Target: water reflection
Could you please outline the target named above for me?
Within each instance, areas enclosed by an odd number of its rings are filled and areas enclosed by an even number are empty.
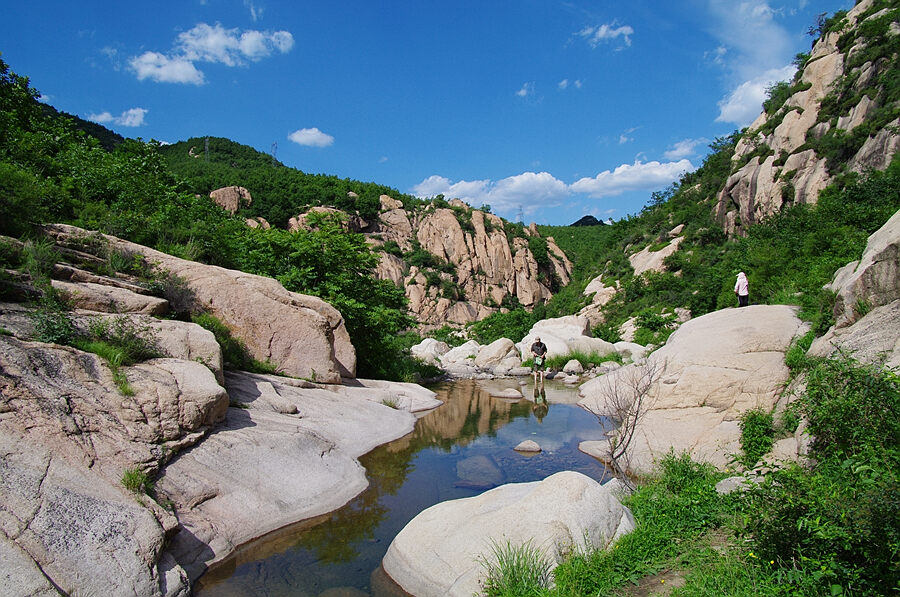
[[[601,439],[605,430],[595,416],[576,406],[576,390],[549,382],[534,395],[531,384],[520,389],[529,399],[495,398],[501,390],[520,387],[517,380],[498,380],[478,383],[470,380],[445,384],[435,388],[444,405],[420,418],[413,433],[377,449],[360,459],[369,476],[370,487],[338,511],[276,531],[237,550],[233,556],[205,575],[196,594],[202,597],[247,596],[396,595],[401,593],[380,570],[380,563],[393,537],[418,513],[437,502],[476,495],[487,489],[505,483],[538,480],[561,470],[576,470],[601,481],[605,476],[603,465],[576,449],[583,439]],[[524,439],[532,439],[540,445],[543,452],[529,457],[512,450]]]

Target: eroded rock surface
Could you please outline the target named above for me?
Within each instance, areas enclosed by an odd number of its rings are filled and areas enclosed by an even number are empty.
[[[242,407],[229,409],[225,422],[200,444],[185,452],[167,466],[157,486],[175,504],[184,529],[172,539],[171,553],[194,580],[210,565],[228,555],[236,546],[287,524],[335,510],[367,487],[365,471],[356,459],[380,444],[406,435],[414,428],[415,416],[409,412],[438,406],[433,393],[417,385],[359,380],[351,386],[314,387],[302,381],[270,376],[235,372],[226,374],[226,386],[233,402]]]

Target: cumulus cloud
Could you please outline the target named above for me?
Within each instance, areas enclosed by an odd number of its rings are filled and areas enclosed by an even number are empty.
[[[762,110],[762,104],[767,95],[767,89],[779,81],[791,80],[796,69],[792,64],[784,67],[767,71],[751,80],[743,82],[718,103],[720,112],[715,121],[734,123],[741,127],[749,125],[758,117]]]
[[[696,146],[707,143],[707,139],[701,138],[699,139],[684,139],[675,143],[673,147],[665,152],[664,155],[665,159],[670,160],[677,160],[691,156],[696,154]]]
[[[200,84],[204,83],[204,74],[196,68],[190,60],[183,58],[171,58],[156,52],[145,52],[144,54],[132,58],[129,62],[130,67],[136,74],[139,80],[149,79],[159,82]]]
[[[618,26],[616,22],[609,24],[605,24],[594,27],[586,27],[576,34],[585,39],[592,48],[596,48],[601,43],[606,41],[615,40],[621,36],[622,42],[627,46],[631,46],[631,37],[634,33],[633,28],[627,25]]]
[[[296,130],[288,135],[288,139],[302,146],[315,147],[327,147],[333,145],[334,141],[334,137],[325,133],[315,127],[313,128],[307,128]]]
[[[168,54],[150,51],[130,59],[129,64],[140,80],[148,78],[160,82],[203,84],[205,75],[193,64],[199,62],[219,63],[231,67],[244,65],[249,61],[258,61],[276,52],[285,53],[293,49],[294,41],[292,34],[286,31],[267,32],[252,30],[226,29],[220,24],[211,25],[202,23],[178,35],[173,50]]]
[[[570,194],[567,185],[546,172],[526,172],[515,176],[508,177],[495,182],[488,180],[464,181],[454,182],[447,178],[435,175],[428,177],[411,190],[417,197],[431,197],[441,194],[449,198],[458,198],[472,206],[490,204],[495,211],[510,211],[520,208],[529,213],[540,207],[553,206]]]
[[[100,113],[87,115],[87,119],[94,122],[102,124],[113,124],[126,127],[138,127],[146,124],[144,118],[148,111],[147,109],[139,108],[132,108],[116,116],[107,111]]]
[[[611,171],[604,171],[592,178],[583,178],[570,185],[569,189],[574,192],[584,193],[594,198],[600,198],[610,196],[615,196],[628,191],[649,190],[659,189],[677,180],[683,173],[692,171],[696,168],[688,159],[682,159],[677,161],[665,163],[654,161],[644,163],[637,160],[634,164],[623,164]]]

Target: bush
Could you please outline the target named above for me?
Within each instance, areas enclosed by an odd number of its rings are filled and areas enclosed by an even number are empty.
[[[747,468],[751,468],[766,454],[772,449],[774,437],[774,422],[773,415],[758,408],[755,408],[744,412],[741,416],[739,424],[741,432],[740,440],[742,452],[739,461]]]
[[[814,467],[809,471],[795,464],[774,472],[748,494],[745,533],[754,552],[773,564],[780,582],[793,594],[883,594],[900,589],[900,567],[896,558],[900,550],[900,407],[900,381],[895,373],[870,365],[860,365],[846,357],[817,363],[807,371],[806,392],[796,403],[809,422],[809,432],[815,437],[810,454]]]

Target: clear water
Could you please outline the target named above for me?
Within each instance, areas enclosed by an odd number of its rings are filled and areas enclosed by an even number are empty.
[[[532,387],[511,379],[486,382],[456,381],[433,388],[445,404],[422,417],[410,435],[378,448],[361,459],[368,473],[370,487],[340,510],[275,532],[244,546],[204,576],[195,594],[201,597],[280,596],[341,597],[405,595],[382,571],[381,561],[395,535],[419,512],[441,501],[470,497],[503,483],[536,481],[563,470],[576,470],[602,482],[608,475],[601,462],[578,451],[579,441],[602,438],[609,424],[577,406],[577,390],[549,381],[545,385],[545,407],[536,404]],[[512,449],[527,438],[536,441],[543,450],[530,457]],[[490,390],[519,388],[527,398],[514,400],[491,397]]]

